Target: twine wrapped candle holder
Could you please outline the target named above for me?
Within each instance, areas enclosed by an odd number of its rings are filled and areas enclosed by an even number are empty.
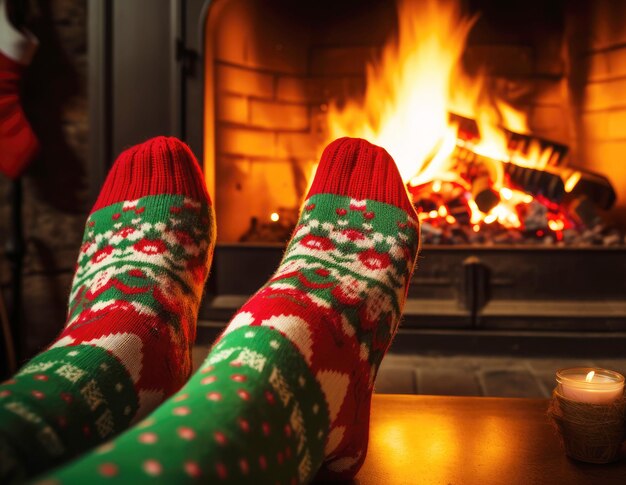
[[[565,387],[559,378],[559,386],[554,390],[548,413],[556,425],[561,435],[566,454],[572,458],[584,462],[601,464],[615,461],[619,456],[622,443],[626,436],[626,399],[623,394],[623,389],[612,399],[607,402],[599,401],[596,395],[582,396],[576,393],[581,389]],[[624,379],[621,375],[607,371],[602,372],[615,374],[621,378],[621,384]],[[600,392],[609,390],[600,388]],[[584,398],[592,402],[583,402]]]

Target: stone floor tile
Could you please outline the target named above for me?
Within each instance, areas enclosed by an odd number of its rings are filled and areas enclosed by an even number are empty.
[[[416,394],[416,383],[415,379],[414,368],[409,366],[399,366],[392,364],[387,364],[383,361],[378,373],[374,388],[376,393],[383,394]]]
[[[519,368],[499,369],[484,369],[480,374],[480,380],[486,396],[499,397],[512,397],[543,398],[544,394],[539,384],[532,374],[524,368],[520,367]]]
[[[554,372],[538,372],[534,374],[534,375],[541,389],[542,393],[542,397],[546,398],[550,398],[554,389],[556,386],[556,376]]]
[[[580,359],[563,359],[541,358],[525,358],[523,361],[527,368],[534,373],[547,373],[551,372],[555,375],[557,370],[571,367],[592,366],[593,364],[592,360]]]
[[[419,394],[461,396],[482,396],[483,392],[479,383],[477,375],[474,371],[458,367],[424,367],[420,369],[420,377],[417,390]]]
[[[620,373],[626,376],[626,359],[601,359],[603,360],[597,359],[599,360],[594,360],[591,364],[591,366],[596,367],[612,370]]]
[[[475,395],[513,397],[549,398],[555,385],[555,374],[557,369],[578,366],[594,366],[613,369],[626,375],[626,359],[609,359],[597,360],[507,357],[481,356],[433,356],[397,354],[389,354],[384,358],[374,389],[379,393],[391,393],[447,395],[460,395],[471,396]],[[208,352],[208,346],[196,346],[193,350],[194,371],[202,363]]]

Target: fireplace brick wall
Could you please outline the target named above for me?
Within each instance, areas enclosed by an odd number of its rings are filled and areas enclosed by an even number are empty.
[[[576,95],[574,99],[576,113],[579,117],[578,133],[579,137],[579,162],[590,169],[608,175],[616,190],[618,198],[618,208],[612,212],[612,216],[623,224],[626,223],[626,132],[626,25],[623,20],[626,16],[626,3],[616,0],[597,0],[586,5],[588,10],[582,19],[579,11],[570,14],[572,36],[578,39],[571,54],[573,67],[572,89]]]
[[[209,62],[214,62],[216,126],[216,211],[220,222],[219,241],[234,242],[248,229],[252,217],[267,223],[272,212],[297,208],[306,191],[307,182],[321,151],[325,137],[325,112],[329,99],[362,94],[364,87],[364,68],[373,51],[371,46],[331,46],[317,45],[312,26],[301,22],[296,26],[284,11],[264,8],[259,2],[232,0],[219,10],[217,28],[212,32],[215,49]]]
[[[222,4],[214,33],[212,60],[215,70],[216,122],[217,209],[221,242],[234,242],[247,230],[251,216],[267,222],[270,213],[282,207],[296,208],[304,194],[307,178],[323,146],[326,127],[325,114],[329,101],[361,97],[365,89],[365,65],[374,59],[394,28],[395,7],[393,2],[372,2],[364,9],[355,2],[341,12],[317,13],[317,18],[298,18],[289,12],[289,4],[231,0]],[[513,7],[476,0],[468,2],[471,11],[481,12],[469,38],[463,61],[469,73],[484,72],[490,91],[527,115],[529,132],[544,138],[571,145],[576,156],[576,133],[568,90],[568,67],[563,45],[565,23],[563,8],[558,5],[544,18],[537,20],[533,9],[516,3]]]

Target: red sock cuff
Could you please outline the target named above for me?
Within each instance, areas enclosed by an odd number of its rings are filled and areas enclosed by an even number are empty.
[[[98,198],[94,205],[92,212],[112,204],[128,200],[132,200],[149,195],[170,194],[178,194],[185,195],[200,201],[210,201],[201,169],[195,157],[187,145],[173,137],[161,137],[154,138],[125,150],[118,158],[111,169]]]
[[[352,197],[359,200],[370,199],[396,206],[406,211],[410,214],[414,214],[414,208],[410,200],[405,186],[395,163],[386,150],[365,140],[345,137],[336,140],[329,144],[324,151],[307,197],[321,193],[330,193]]]

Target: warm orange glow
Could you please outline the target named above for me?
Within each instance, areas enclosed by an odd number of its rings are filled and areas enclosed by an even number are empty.
[[[463,452],[463,439],[459,432],[459,424],[455,421],[460,418],[440,413],[430,412],[426,409],[414,419],[400,421],[387,415],[378,408],[375,413],[383,418],[375,421],[373,435],[376,439],[371,439],[368,452],[372,456],[393,456],[393,459],[380,461],[381,476],[397,476],[397,470],[413,470],[421,477],[425,470],[429,470],[428,476],[432,483],[447,483],[448,464],[459,459]],[[419,455],[420,459],[416,461],[415,434],[418,430],[424,430],[426,438],[419,442]]]
[[[393,157],[405,182],[411,187],[418,187],[429,183],[432,194],[442,193],[442,182],[453,182],[471,191],[471,179],[461,173],[454,152],[459,147],[481,156],[482,169],[489,178],[490,186],[500,194],[501,201],[487,213],[481,211],[475,201],[468,197],[471,225],[497,222],[506,227],[522,227],[517,206],[532,202],[532,196],[506,185],[505,167],[508,162],[544,170],[552,162],[555,152],[536,141],[524,145],[523,151],[509,148],[509,130],[519,133],[527,132],[526,116],[487,90],[484,73],[471,77],[462,71],[460,63],[467,37],[476,19],[462,15],[458,0],[428,0],[422,1],[398,0],[398,35],[384,46],[381,58],[367,66],[367,87],[363,99],[350,100],[341,107],[334,103],[330,104],[328,112],[329,139],[345,136],[364,138],[387,149]],[[480,139],[466,139],[459,130],[459,121],[449,117],[451,112],[475,120]],[[439,211],[430,211],[427,216],[433,220],[438,216],[445,220],[449,210],[442,204]]]
[[[277,222],[280,218],[279,214],[275,212],[272,212],[270,216],[270,220],[274,222]]]
[[[585,379],[586,382],[592,382],[593,378],[595,374],[595,371],[590,371],[587,375]]]

